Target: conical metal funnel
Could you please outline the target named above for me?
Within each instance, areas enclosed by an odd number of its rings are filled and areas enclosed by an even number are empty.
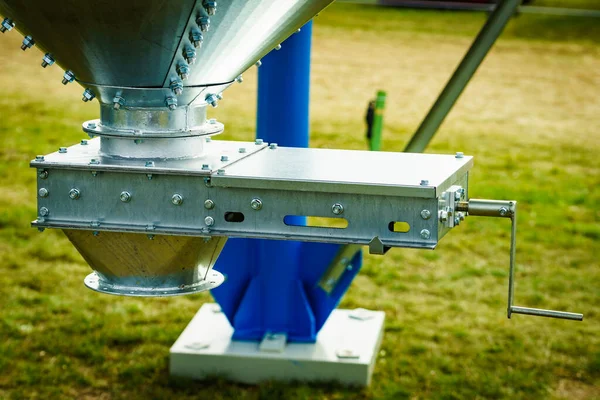
[[[135,105],[151,100],[148,93],[135,92],[125,88],[169,89],[173,82],[180,81],[190,89],[188,95],[177,99],[180,106],[198,99],[204,101],[207,93],[218,94],[239,75],[298,29],[333,0],[221,0],[217,1],[199,0],[111,0],[93,1],[71,0],[0,0],[0,13],[14,23],[19,31],[28,36],[66,70],[73,72],[75,79],[83,85],[92,89],[102,102],[112,104],[120,89],[126,104]],[[159,105],[164,106],[164,96],[159,96]],[[150,94],[163,93],[155,90]]]
[[[84,282],[89,288],[103,293],[132,296],[172,296],[198,292],[213,289],[225,281],[223,275],[212,269],[226,241],[226,237],[199,238],[194,237],[157,235],[149,239],[147,235],[142,234],[111,232],[101,232],[95,235],[90,231],[72,230],[63,230],[66,235],[95,272],[89,275]]]

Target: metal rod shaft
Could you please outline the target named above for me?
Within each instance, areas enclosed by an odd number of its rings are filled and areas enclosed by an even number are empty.
[[[452,108],[501,33],[512,15],[520,4],[522,0],[504,0],[498,4],[481,30],[470,48],[425,118],[403,151],[416,153],[423,152]]]
[[[516,205],[516,201],[511,218],[511,232],[510,255],[509,279],[508,296],[508,305],[507,316],[510,320],[513,310],[514,294],[514,278],[516,259],[516,244],[517,222]]]
[[[550,310],[531,308],[524,307],[512,306],[510,311],[516,314],[520,314],[553,318],[583,321],[583,314],[567,312]]]

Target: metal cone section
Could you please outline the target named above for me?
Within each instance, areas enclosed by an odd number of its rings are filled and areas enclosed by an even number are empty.
[[[173,82],[181,79],[186,87],[214,85],[232,82],[244,71],[269,52],[329,4],[332,0],[221,0],[217,2],[202,0],[182,0],[166,2],[161,0],[107,0],[92,2],[77,0],[0,0],[0,13],[14,22],[20,32],[33,38],[38,46],[67,71],[72,71],[76,80],[84,84],[119,87],[154,88],[167,88],[174,86],[176,96],[181,91]]]
[[[119,295],[152,297],[159,296],[172,296],[211,290],[225,281],[223,275],[212,269],[226,241],[227,237],[214,237],[210,238],[160,235],[150,236],[142,234],[111,232],[94,233],[90,231],[64,230],[65,234],[92,268],[95,271],[84,280],[87,287],[100,292]]]

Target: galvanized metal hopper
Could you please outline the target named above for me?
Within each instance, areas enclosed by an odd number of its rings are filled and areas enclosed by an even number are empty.
[[[100,119],[83,123],[84,131],[101,139],[98,163],[116,165],[126,160],[150,163],[168,160],[197,159],[204,157],[205,136],[220,133],[224,125],[206,119],[206,104],[216,106],[224,89],[240,78],[240,74],[277,46],[329,4],[331,0],[228,0],[218,1],[200,0],[165,1],[161,0],[0,0],[0,31],[4,32],[14,27],[24,35],[23,50],[36,46],[43,50],[43,68],[56,64],[65,69],[63,85],[75,81],[84,86],[83,101],[98,99],[101,106]],[[84,282],[89,288],[106,293],[137,296],[164,296],[198,292],[216,287],[224,281],[222,274],[211,270],[226,240],[223,236],[203,237],[159,235],[99,231],[92,226],[89,230],[64,229],[65,234],[95,271]],[[72,191],[71,199],[76,199],[79,192]]]

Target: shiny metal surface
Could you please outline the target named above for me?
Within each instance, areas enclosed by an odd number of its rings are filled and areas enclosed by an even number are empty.
[[[353,193],[430,198],[437,198],[461,177],[466,174],[473,164],[473,159],[470,155],[459,158],[449,155],[354,151],[350,150],[316,149],[309,148],[305,149],[280,147],[262,151],[240,163],[227,167],[225,175],[213,177],[214,186],[266,189],[275,187],[279,189],[337,193]],[[428,180],[428,185],[421,185],[421,180]]]
[[[215,15],[208,15],[200,0],[182,0],[169,2],[161,0],[114,0],[92,1],[70,0],[0,0],[0,13],[14,21],[18,30],[25,35],[30,35],[42,50],[50,54],[63,69],[73,71],[77,80],[83,84],[123,87],[169,88],[172,79],[181,78],[177,66],[183,66],[190,69],[183,84],[187,87],[217,85],[233,81],[238,75],[252,65],[329,4],[332,0],[219,0]],[[188,56],[191,49],[196,51],[195,61]],[[102,101],[109,102],[113,93],[103,96]],[[199,32],[203,41],[197,41]],[[206,25],[207,16],[211,22]]]
[[[208,290],[223,282],[223,277],[211,270],[228,238],[216,236],[209,238],[155,235],[109,232],[99,232],[72,230],[64,230],[65,234],[96,273],[85,279],[86,286],[101,292],[134,296],[170,296]]]

